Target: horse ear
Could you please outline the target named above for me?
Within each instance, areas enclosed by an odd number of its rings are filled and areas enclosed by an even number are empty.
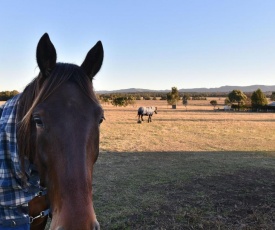
[[[53,70],[56,64],[57,56],[56,51],[54,46],[50,40],[49,36],[46,32],[40,39],[37,46],[36,55],[37,63],[41,72],[43,75],[44,76],[48,76],[51,71],[52,70]]]
[[[82,70],[83,69],[90,79],[91,81],[93,78],[97,73],[100,69],[103,61],[104,54],[103,47],[101,41],[98,41],[94,47],[89,51],[86,57],[81,66]]]

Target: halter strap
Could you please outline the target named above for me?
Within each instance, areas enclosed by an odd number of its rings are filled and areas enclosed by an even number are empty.
[[[50,213],[50,208],[49,208],[45,210],[40,212],[40,214],[34,217],[30,216],[29,217],[29,224],[33,223],[33,222],[35,219],[42,218],[49,215]],[[45,188],[41,187],[41,190],[36,194],[36,198],[37,197],[43,196],[47,194],[47,188]]]
[[[47,209],[41,212],[40,213],[40,214],[34,217],[30,216],[29,217],[29,224],[33,223],[34,220],[40,218],[42,218],[49,215],[50,211],[50,209]]]

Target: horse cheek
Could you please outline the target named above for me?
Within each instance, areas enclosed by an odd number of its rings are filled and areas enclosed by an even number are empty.
[[[47,165],[49,165],[49,161],[50,149],[47,138],[43,134],[38,132],[37,135],[37,143],[39,143],[36,147],[36,151],[35,164],[37,165],[41,181],[47,182],[46,181],[46,177],[47,169],[48,169]],[[46,151],[47,150],[49,151]]]

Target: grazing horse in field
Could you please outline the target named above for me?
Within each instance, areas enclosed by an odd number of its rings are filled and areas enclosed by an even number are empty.
[[[24,229],[41,230],[45,228],[49,211],[52,215],[51,230],[95,230],[100,228],[93,207],[92,190],[93,166],[97,159],[99,152],[99,126],[104,118],[103,111],[93,90],[92,79],[100,69],[103,61],[103,48],[100,41],[90,50],[81,66],[56,62],[57,56],[55,48],[48,35],[44,33],[37,46],[36,56],[40,74],[19,94],[5,103],[0,109],[1,140],[0,145],[0,229]]]
[[[148,123],[151,122],[152,122],[151,116],[152,118],[153,114],[153,113],[157,114],[157,107],[139,107],[138,112],[138,122],[139,124],[142,120],[143,122],[143,116],[148,116]]]

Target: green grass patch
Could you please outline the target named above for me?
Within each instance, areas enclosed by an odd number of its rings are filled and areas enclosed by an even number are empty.
[[[205,152],[169,152],[163,153],[149,152],[145,153],[107,153],[101,154],[95,167],[94,180],[94,204],[98,219],[103,229],[273,229],[275,222],[275,159],[269,153],[237,152],[221,152],[217,153]]]

